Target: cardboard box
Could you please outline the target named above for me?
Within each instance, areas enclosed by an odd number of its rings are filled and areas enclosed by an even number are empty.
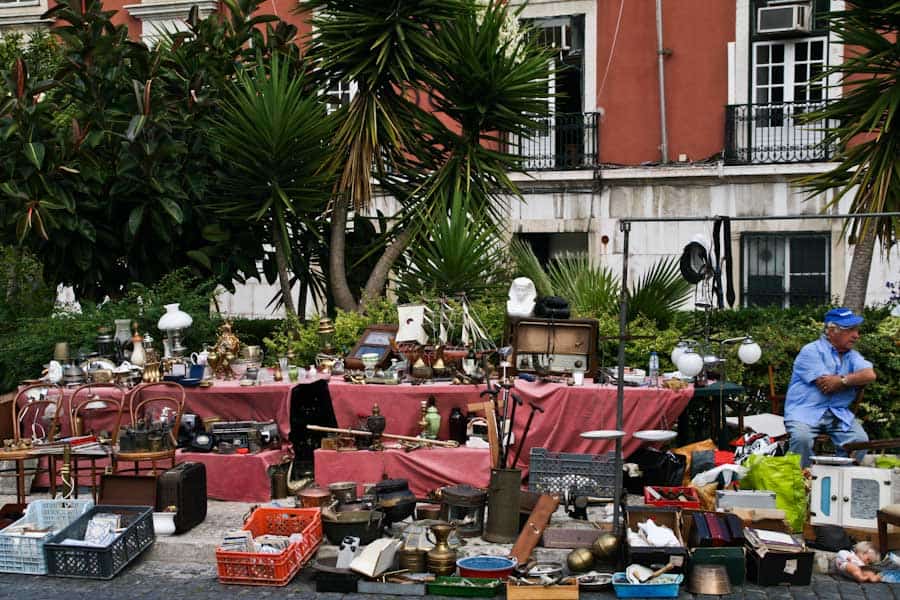
[[[626,564],[636,563],[653,568],[660,568],[672,562],[675,566],[673,573],[683,573],[687,565],[688,552],[682,533],[681,509],[669,507],[627,506],[626,511],[626,519],[627,527],[632,530],[637,530],[637,524],[651,518],[659,525],[669,527],[680,541],[680,546],[664,547],[632,547],[628,545],[626,552]]]
[[[706,547],[692,550],[690,556],[690,570],[699,565],[722,565],[726,567],[730,582],[734,586],[740,586],[744,584],[746,571],[746,562],[745,549],[741,547]]]
[[[542,585],[518,585],[511,581],[507,581],[506,594],[507,600],[578,600],[579,596],[579,587],[577,582],[565,584],[559,584],[546,586]]]

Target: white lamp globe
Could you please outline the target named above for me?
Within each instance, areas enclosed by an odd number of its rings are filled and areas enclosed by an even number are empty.
[[[748,337],[741,343],[738,349],[738,358],[745,364],[753,364],[759,361],[762,353],[761,348],[752,338]]]
[[[174,303],[165,305],[166,311],[160,318],[158,322],[158,329],[162,331],[174,331],[186,329],[192,325],[192,317],[187,313],[181,310],[178,303]]]
[[[698,353],[691,349],[686,349],[679,358],[677,366],[679,371],[686,377],[693,377],[697,375],[702,371],[704,364],[704,360]]]
[[[680,358],[687,349],[687,345],[684,341],[679,341],[675,346],[672,351],[670,356],[672,364],[678,369],[678,363]]]

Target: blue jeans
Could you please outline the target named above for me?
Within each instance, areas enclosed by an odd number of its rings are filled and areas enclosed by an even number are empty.
[[[817,435],[822,434],[829,435],[835,447],[837,456],[847,456],[848,454],[842,447],[844,443],[868,441],[868,436],[857,419],[849,430],[845,430],[845,424],[834,416],[830,411],[826,411],[818,423],[814,425],[792,420],[785,421],[784,425],[790,437],[789,442],[789,451],[801,455],[801,468],[809,467],[814,442]],[[859,463],[867,453],[865,451],[857,451],[854,455],[854,459]]]

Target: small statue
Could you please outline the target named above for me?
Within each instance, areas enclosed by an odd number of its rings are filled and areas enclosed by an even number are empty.
[[[235,375],[230,363],[237,357],[242,343],[232,331],[232,324],[226,320],[219,328],[219,334],[214,349],[217,358],[215,367],[210,360],[210,364],[214,369],[214,376],[218,377],[220,376],[227,380],[233,379]]]
[[[862,541],[854,545],[852,550],[842,550],[838,552],[835,558],[835,565],[840,573],[850,577],[858,582],[880,582],[882,578],[880,574],[866,568],[867,566],[879,561],[880,557],[876,549],[870,542]]]
[[[427,417],[427,410],[428,406],[426,401],[421,401],[420,406],[420,418],[417,424],[419,429],[419,437],[426,437],[428,425]]]
[[[537,294],[534,283],[528,277],[519,277],[513,280],[509,290],[507,305],[507,315],[515,317],[529,317],[533,315],[534,311]]]

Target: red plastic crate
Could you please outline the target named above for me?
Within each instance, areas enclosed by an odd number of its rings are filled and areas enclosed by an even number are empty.
[[[293,509],[270,507],[256,508],[242,528],[251,532],[254,538],[266,534],[283,535],[287,536],[297,532],[303,535],[302,540],[292,544],[280,554],[272,554],[241,552],[228,552],[217,548],[216,556],[219,581],[228,584],[282,586],[287,584],[313,555],[323,539],[323,533],[320,508]]]
[[[655,506],[667,506],[691,509],[700,509],[701,505],[695,489],[691,487],[681,487],[675,486],[671,487],[657,486],[646,486],[644,489],[644,498],[645,504]],[[683,494],[687,501],[682,501],[673,499],[671,500],[664,498],[655,498],[649,491],[650,487],[665,496],[665,494]]]

